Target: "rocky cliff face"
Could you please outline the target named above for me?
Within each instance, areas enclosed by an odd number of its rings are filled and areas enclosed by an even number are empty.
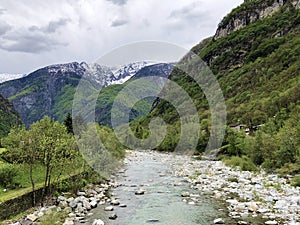
[[[218,28],[214,37],[214,40],[228,35],[233,32],[238,30],[256,21],[261,19],[265,19],[266,17],[270,16],[279,10],[282,6],[286,4],[290,4],[291,6],[296,8],[300,8],[300,0],[265,0],[261,1],[253,0],[245,0],[243,4],[235,9],[227,16],[223,19]]]

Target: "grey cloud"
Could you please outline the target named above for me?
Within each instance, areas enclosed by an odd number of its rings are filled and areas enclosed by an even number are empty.
[[[111,27],[116,27],[125,25],[129,23],[128,21],[124,20],[116,20],[112,22]]]
[[[5,34],[10,30],[12,29],[12,25],[11,27],[8,23],[1,21],[0,22],[0,36],[4,35]]]
[[[112,2],[113,4],[120,5],[125,5],[126,4],[128,0],[106,0]]]
[[[6,11],[6,9],[0,8],[0,15],[4,14]]]
[[[62,18],[56,21],[50,21],[47,26],[41,27],[33,26],[29,27],[29,29],[28,30],[32,32],[36,31],[40,31],[46,33],[55,33],[59,28],[64,26],[68,24],[70,21],[71,20],[66,18]]]
[[[180,19],[186,20],[201,19],[207,16],[205,11],[201,10],[201,2],[196,2],[177,10],[173,10],[175,11],[171,12],[169,18]]]
[[[35,53],[39,53],[43,52],[50,51],[60,46],[63,46],[67,44],[64,44],[52,39],[47,36],[43,35],[32,35],[24,34],[26,35],[18,34],[20,35],[16,35],[2,38],[0,46],[1,49],[11,52],[16,52]]]

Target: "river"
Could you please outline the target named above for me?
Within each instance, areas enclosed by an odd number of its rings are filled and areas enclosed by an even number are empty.
[[[133,152],[126,158],[124,169],[120,170],[117,176],[118,187],[112,190],[112,195],[122,203],[128,206],[124,208],[115,205],[113,212],[104,212],[103,208],[108,205],[98,207],[98,208],[92,211],[93,215],[89,216],[84,224],[92,224],[95,219],[100,219],[109,225],[137,225],[148,224],[179,225],[200,225],[213,224],[214,219],[219,218],[228,218],[224,205],[206,195],[201,196],[189,187],[188,183],[182,178],[175,175],[174,170],[174,165],[186,163],[185,159],[178,156],[167,154],[143,152]],[[111,213],[116,213],[118,217],[116,220],[107,219]],[[144,195],[136,195],[135,192],[140,189],[146,190]],[[191,196],[187,198],[180,196],[184,192],[189,192]]]

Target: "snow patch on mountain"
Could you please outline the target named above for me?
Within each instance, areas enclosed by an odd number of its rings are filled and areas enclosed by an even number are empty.
[[[21,74],[0,74],[0,83],[3,83],[7,81],[14,80],[21,78],[27,75]]]
[[[141,62],[136,62],[125,65],[120,66],[111,68],[112,71],[114,75],[115,79],[114,81],[109,84],[122,84],[129,80],[132,77],[139,71],[143,68],[147,66],[153,65],[157,63],[158,62],[152,61],[143,61]]]

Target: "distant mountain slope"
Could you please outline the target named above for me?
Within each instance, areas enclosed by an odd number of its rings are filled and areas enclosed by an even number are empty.
[[[168,78],[175,64],[171,63],[170,64],[164,63],[160,63],[162,64],[157,64],[145,67],[140,70],[130,79],[126,83],[122,84],[111,85],[102,89],[99,96],[96,109],[96,120],[100,122],[103,125],[111,126],[111,109],[114,101],[119,92],[131,82],[135,80],[140,79],[147,77],[158,77],[149,82],[145,81],[144,85],[155,90],[157,89],[158,91],[163,87],[165,82],[163,78]],[[153,103],[155,99],[153,96],[148,98],[144,99],[137,104],[135,106],[131,111],[130,121],[131,120],[144,116],[150,112]],[[144,87],[139,87],[142,92]],[[124,111],[126,107],[124,103]]]
[[[247,0],[223,19],[214,38],[210,38],[205,40],[191,50],[202,58],[212,70],[217,78],[221,87],[226,101],[228,117],[228,124],[237,122],[242,123],[250,127],[265,123],[271,118],[277,118],[284,122],[300,105],[300,14],[299,10],[300,0],[290,0],[281,1],[269,0],[261,1],[255,0]],[[208,103],[203,92],[191,78],[178,69],[174,69],[171,75],[171,79],[183,87],[193,100],[198,110],[201,121],[202,131],[197,150],[204,150],[209,133],[210,119],[210,113]],[[151,118],[158,116],[164,118],[169,125],[169,134],[158,150],[171,150],[179,139],[180,133],[178,114],[171,104],[160,100],[150,115],[140,120],[134,122],[134,126],[146,129]],[[190,61],[191,67],[195,66]]]
[[[154,63],[142,62],[137,62],[116,68],[110,68],[96,64],[88,64],[84,62],[80,63],[74,62],[73,63],[53,65],[40,69],[31,73],[25,77],[0,84],[0,93],[11,101],[16,109],[18,111],[23,122],[28,126],[32,123],[41,119],[46,115],[58,120],[62,121],[67,113],[72,111],[73,97],[79,82],[83,77],[93,86],[96,88],[106,87],[114,83],[122,83],[129,79],[141,69],[146,66]]]
[[[16,111],[11,103],[1,95],[0,96],[0,137],[2,137],[8,133],[12,127],[22,124],[20,119],[17,111]]]

